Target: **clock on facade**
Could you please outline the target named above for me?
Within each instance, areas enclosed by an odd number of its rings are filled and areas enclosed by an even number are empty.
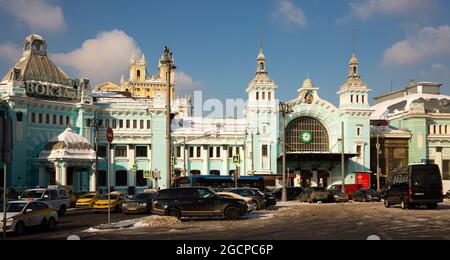
[[[308,93],[305,98],[306,103],[308,104],[312,104],[314,101],[314,96]]]
[[[310,131],[305,131],[301,133],[301,141],[306,144],[310,144],[313,140],[313,133]]]

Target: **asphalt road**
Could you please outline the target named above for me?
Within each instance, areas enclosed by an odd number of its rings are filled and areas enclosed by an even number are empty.
[[[44,228],[37,227],[35,228],[27,229],[26,234],[19,236],[12,234],[8,234],[7,239],[10,240],[31,240],[54,239],[66,240],[69,235],[79,235],[83,231],[91,227],[102,224],[107,223],[108,220],[107,213],[94,214],[91,210],[78,210],[67,212],[59,221],[57,226],[54,231],[49,231]],[[111,213],[111,221],[114,222],[143,217],[143,215],[125,215],[121,213]]]
[[[83,240],[135,239],[140,240],[289,240],[365,240],[370,236],[377,236],[383,240],[422,239],[429,239],[450,240],[450,202],[440,205],[438,210],[417,209],[411,210],[402,210],[398,207],[387,209],[380,203],[313,204],[290,203],[268,210],[251,214],[242,220],[232,221],[220,219],[208,219],[184,220],[177,225],[118,230],[106,232],[81,232],[89,228],[106,222],[107,214],[94,214],[89,211],[70,212],[62,219],[56,230],[50,232],[40,229],[33,230],[23,236],[10,235],[8,239],[66,239],[70,235],[77,235]],[[144,217],[142,216],[125,216],[121,214],[112,214],[113,222]]]

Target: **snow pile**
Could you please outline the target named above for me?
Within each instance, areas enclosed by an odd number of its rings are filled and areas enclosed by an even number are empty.
[[[139,218],[140,219],[127,220],[119,222],[113,223],[111,225],[107,224],[103,224],[86,230],[84,232],[90,233],[103,232],[107,232],[117,230],[128,230],[146,228],[172,228],[170,229],[182,227],[182,222],[174,217],[150,216],[149,217]]]

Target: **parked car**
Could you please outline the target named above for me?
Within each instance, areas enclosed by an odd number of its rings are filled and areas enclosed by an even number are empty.
[[[447,190],[446,197],[448,199],[450,199],[450,189],[448,192]]]
[[[97,200],[98,200],[99,194],[97,193],[90,193],[83,195],[77,200],[76,204],[76,208],[92,208]]]
[[[339,189],[332,189],[328,190],[328,202],[337,202],[335,203],[348,202],[349,200],[349,196],[341,190]]]
[[[301,196],[300,201],[311,203],[320,202],[327,202],[328,200],[328,191],[323,187],[309,187],[311,188],[306,188],[304,192]]]
[[[276,197],[271,194],[265,193],[264,192],[266,202],[265,204],[265,208],[272,207],[270,206],[275,206],[277,205],[277,201]]]
[[[388,208],[393,205],[400,204],[402,209],[406,209],[415,207],[425,205],[430,209],[436,209],[439,203],[443,202],[443,186],[442,179],[439,167],[434,164],[415,164],[394,171],[388,180],[388,185],[387,194],[384,200],[384,205]]]
[[[155,192],[149,193],[151,192],[147,193],[139,193],[135,195],[130,199],[127,199],[123,204],[122,211],[124,214],[139,213],[151,213],[153,202],[157,195]]]
[[[181,217],[210,216],[223,216],[229,219],[237,219],[247,213],[248,209],[246,201],[237,199],[220,197],[215,192],[208,188],[196,187],[192,188],[176,188],[159,191],[156,199],[153,204],[152,213],[159,215],[172,216],[181,219]]]
[[[371,189],[360,189],[352,193],[352,195],[353,201],[358,202],[379,202],[381,201],[381,197],[379,193]]]
[[[32,201],[25,201],[22,200],[18,201],[12,201],[8,202],[6,214],[6,232],[14,232],[19,235],[24,234],[27,228],[38,226],[44,226],[51,230],[56,227],[58,220],[58,214],[56,210],[52,207],[42,202]],[[0,232],[3,232],[3,217],[0,221]],[[3,216],[3,207],[0,207],[0,211]]]
[[[304,191],[304,189],[300,187],[288,187],[287,190],[287,199],[291,201],[294,200],[299,200]],[[277,189],[271,193],[277,200],[281,200],[282,196],[282,188],[279,188]]]
[[[230,192],[235,193],[244,197],[248,197],[252,199],[252,203],[256,210],[261,210],[265,208],[266,204],[266,195],[257,189],[247,188],[239,188],[235,189],[230,189],[226,191]]]
[[[222,197],[243,200],[245,201],[248,207],[248,211],[249,213],[257,209],[255,207],[252,203],[253,201],[253,199],[248,197],[244,197],[235,193],[229,192],[218,192],[217,195]]]
[[[121,193],[117,192],[112,192],[111,194],[110,192],[109,201],[108,198],[108,194],[104,194],[99,196],[97,201],[94,203],[93,210],[95,213],[102,212],[107,212],[109,208],[112,211],[116,212],[120,212],[122,209],[123,204],[124,200],[124,196]]]
[[[58,215],[59,217],[63,216],[66,212],[69,207],[70,209],[70,200],[67,193],[65,189],[60,188],[56,186],[50,186],[47,188],[38,188],[25,190],[19,197],[20,200],[34,201],[38,201],[43,202],[54,208],[58,211]]]

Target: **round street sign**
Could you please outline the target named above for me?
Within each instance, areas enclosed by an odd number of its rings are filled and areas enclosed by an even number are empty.
[[[112,143],[114,139],[114,134],[112,128],[108,128],[106,133],[107,141],[110,143]]]

